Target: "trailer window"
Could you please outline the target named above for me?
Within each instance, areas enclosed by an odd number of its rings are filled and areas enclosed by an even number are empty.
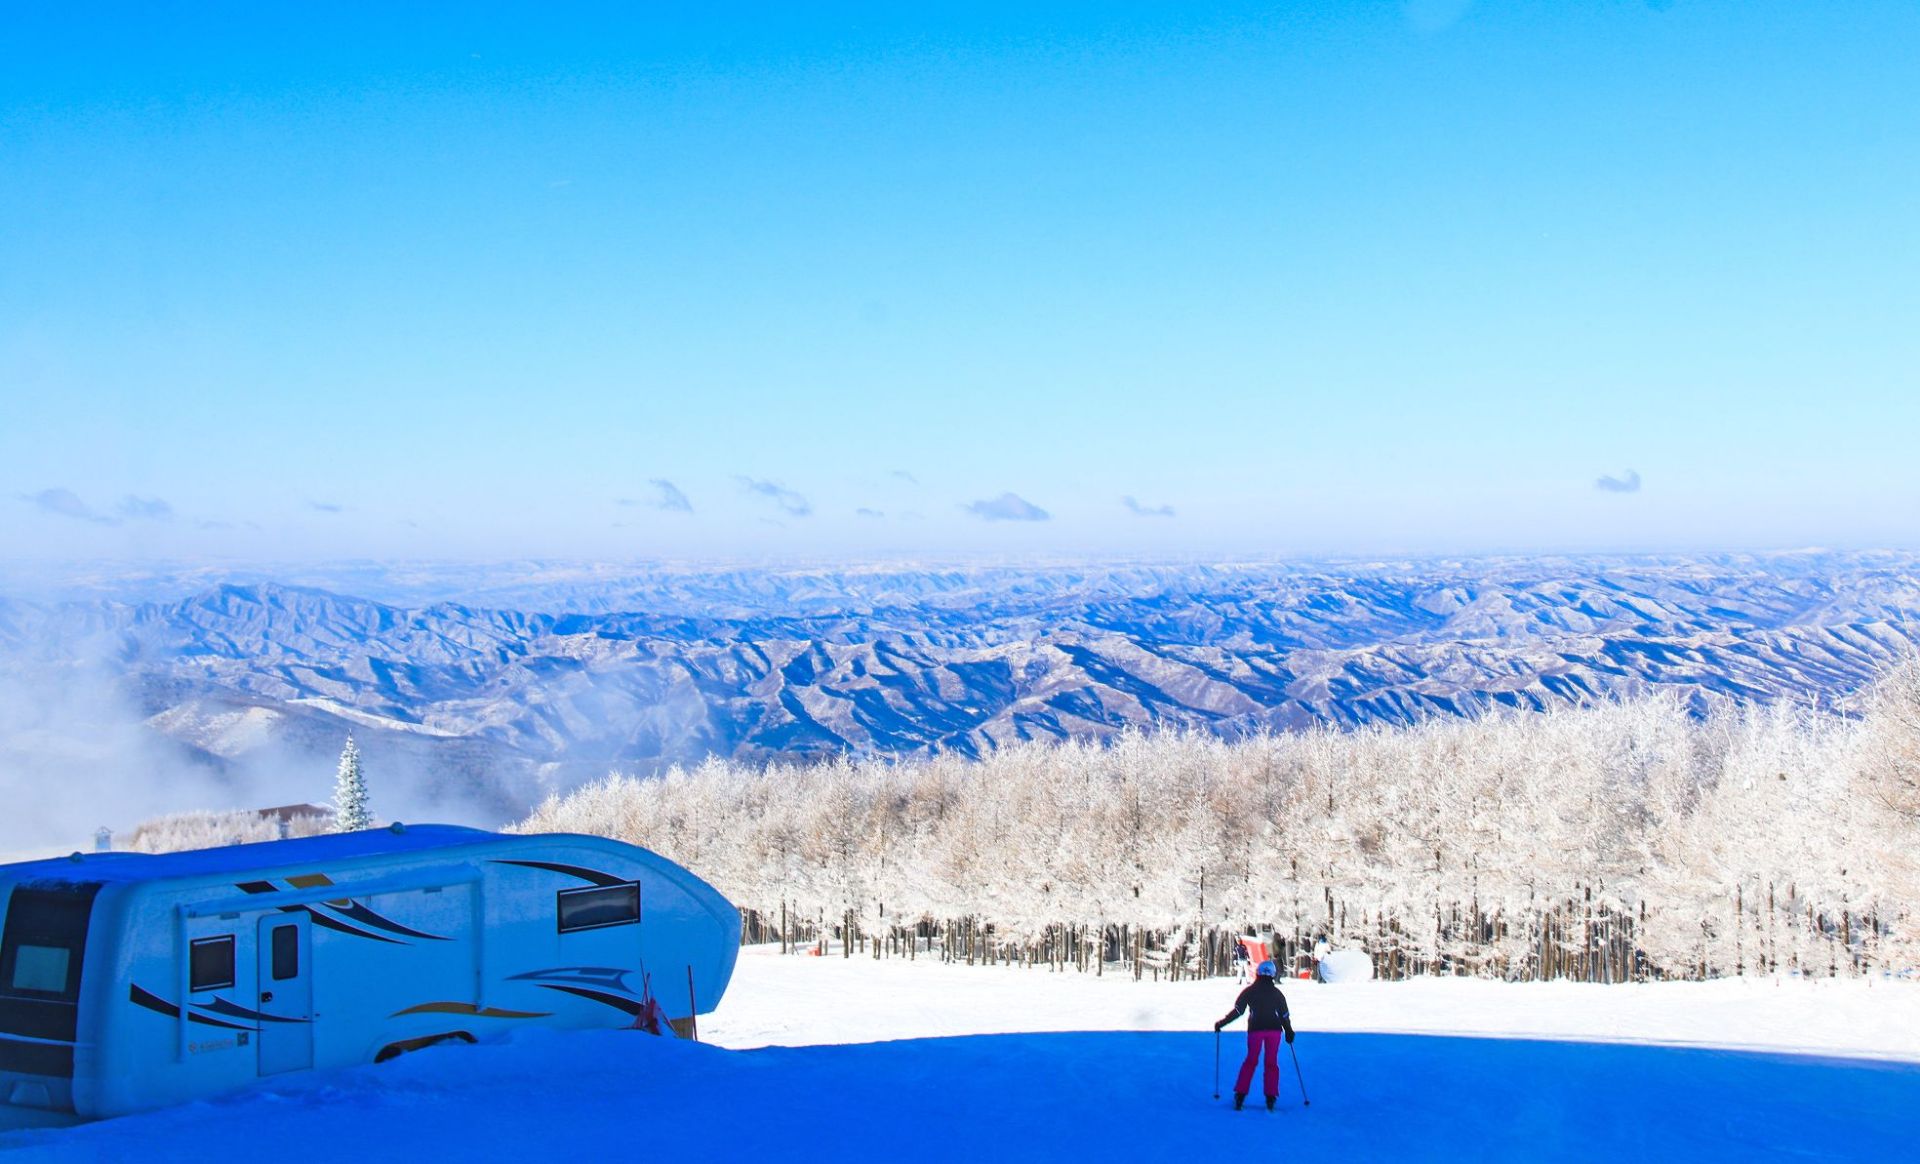
[[[275,926],[272,931],[271,942],[271,976],[276,981],[281,981],[299,976],[298,942],[299,930],[297,925]]]
[[[561,933],[637,923],[640,916],[640,893],[637,881],[601,888],[562,890],[558,892],[558,928]]]
[[[66,992],[71,951],[64,947],[21,944],[17,949],[9,986],[15,991],[60,995]]]
[[[50,888],[15,888],[10,895],[3,941],[0,939],[0,994],[44,1001],[72,1002],[78,995],[81,964],[93,899],[99,888],[97,884]]]
[[[234,986],[235,940],[231,934],[218,937],[199,939],[191,941],[190,990],[199,991]]]

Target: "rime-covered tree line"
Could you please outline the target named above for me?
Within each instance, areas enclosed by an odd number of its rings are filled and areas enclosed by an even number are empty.
[[[815,767],[757,769],[717,760],[651,780],[617,777],[546,803],[522,828],[598,832],[643,844],[690,866],[761,918],[804,918],[904,948],[912,935],[985,935],[987,956],[1024,959],[1072,934],[1083,964],[1152,948],[1188,973],[1217,968],[1231,933],[1271,935],[1289,957],[1317,933],[1370,951],[1383,976],[1449,972],[1507,978],[1574,977],[1597,981],[1753,973],[1855,974],[1920,963],[1920,672],[1908,664],[1844,717],[1790,706],[1750,707],[1696,719],[1670,698],[1357,732],[1314,731],[1230,742],[1199,734],[1124,734],[1110,741],[1016,746],[979,759],[844,760]]]

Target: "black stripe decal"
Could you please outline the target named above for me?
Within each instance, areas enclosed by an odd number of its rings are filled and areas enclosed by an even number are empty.
[[[130,1000],[136,1004],[176,1020],[180,1015],[179,1007],[158,997],[135,984],[130,987]],[[252,1031],[257,1028],[203,1016],[189,1011],[188,1018],[192,1022],[226,1029]]]
[[[335,931],[373,940],[397,944],[407,944],[394,939],[349,925],[305,905],[285,905],[277,907],[281,912],[290,913],[306,912],[314,923]],[[357,921],[394,933],[433,940],[450,940],[434,935],[420,933],[382,918],[356,903],[349,901],[346,907],[330,906]],[[279,888],[267,881],[253,881],[236,884],[241,891],[254,895],[279,892]]]
[[[291,908],[307,911],[314,924],[339,932],[390,944],[407,944],[395,938],[391,938],[352,926],[305,906]]]
[[[360,924],[380,929],[390,933],[429,940],[444,941],[449,939],[445,937],[421,932],[402,925],[374,912],[369,907],[350,900],[346,906],[327,906],[331,909]]]
[[[624,980],[631,970],[627,968],[578,966],[549,968],[513,975],[508,979],[513,981],[528,980],[556,979],[629,993]]]
[[[637,1016],[642,1012],[643,1004],[636,1000],[595,990],[563,985],[539,983],[544,988],[572,994],[611,1006],[633,1016]]]
[[[130,1000],[134,1003],[172,1018],[179,1018],[179,1008],[175,1005],[159,998],[135,984],[130,987]]]
[[[613,876],[605,873],[577,866],[558,863],[524,860],[495,860],[496,863],[542,869],[576,877],[600,886],[612,886],[630,884],[632,879]]]
[[[298,1018],[272,1015],[244,1008],[226,999],[217,996],[212,1004],[200,1004],[203,1009],[231,1017],[283,1023],[298,1023],[311,1022],[309,1018]]]

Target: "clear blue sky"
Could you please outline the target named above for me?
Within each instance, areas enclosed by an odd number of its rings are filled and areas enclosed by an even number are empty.
[[[1174,6],[1084,5],[473,6],[9,5],[0,20],[0,557],[162,557],[872,555],[912,552],[1279,553],[1920,544],[1920,6],[1910,3],[1391,3]]]

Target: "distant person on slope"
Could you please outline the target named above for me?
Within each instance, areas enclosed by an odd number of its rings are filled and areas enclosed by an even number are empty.
[[[1286,1000],[1275,981],[1276,967],[1272,960],[1259,963],[1256,980],[1241,992],[1232,1011],[1214,1024],[1217,1032],[1244,1012],[1248,1014],[1248,1051],[1238,1074],[1234,1092],[1234,1110],[1241,1110],[1251,1085],[1256,1062],[1264,1054],[1263,1083],[1267,1109],[1273,1111],[1279,1091],[1278,1054],[1283,1035],[1286,1042],[1291,1043],[1295,1037]]]

